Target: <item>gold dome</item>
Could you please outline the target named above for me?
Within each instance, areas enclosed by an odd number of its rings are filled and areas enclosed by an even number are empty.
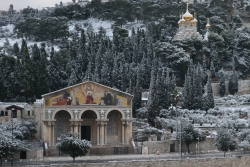
[[[183,16],[183,17],[186,21],[194,19],[193,18],[193,16],[187,11]]]
[[[181,24],[185,24],[186,21],[182,18],[180,21]]]
[[[193,18],[192,14],[189,13],[188,8],[188,1],[187,4],[187,8],[186,12],[183,16],[183,17],[186,21],[190,20],[194,19]]]
[[[179,19],[178,24],[185,24],[186,21],[183,19],[183,15],[182,17],[183,13],[182,12],[182,16],[181,14],[180,17],[180,21]]]
[[[194,14],[194,18],[191,22],[192,25],[199,23],[198,22],[195,16],[197,14]]]

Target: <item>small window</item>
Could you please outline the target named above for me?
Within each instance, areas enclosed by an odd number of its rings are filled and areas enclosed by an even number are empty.
[[[5,111],[5,116],[8,116],[8,111]]]
[[[28,111],[28,116],[30,116],[30,111]]]
[[[4,111],[1,111],[0,116],[4,116]]]

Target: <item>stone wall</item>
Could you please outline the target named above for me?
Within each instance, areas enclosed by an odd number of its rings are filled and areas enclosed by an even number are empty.
[[[148,153],[151,154],[156,154],[157,151],[160,151],[160,153],[166,153],[170,152],[170,145],[173,144],[175,145],[173,153],[174,152],[179,152],[179,141],[177,140],[167,140],[165,141],[151,141],[143,142],[143,146],[148,147]],[[207,138],[205,141],[201,141],[199,144],[199,150],[201,153],[204,152],[214,152],[218,149],[214,146],[215,139],[213,138]],[[198,142],[196,141],[189,145],[190,153],[194,154],[197,153],[198,149]],[[182,152],[185,153],[187,149],[186,145],[183,142],[182,147]],[[197,148],[196,146],[197,144]]]
[[[250,93],[250,80],[239,80],[238,83],[238,91],[237,93],[238,95]],[[212,83],[212,87],[214,96],[220,96],[219,89],[219,83]],[[225,83],[226,87],[226,93],[224,94],[229,95],[230,93],[228,87],[228,83],[230,82],[226,81]],[[207,89],[205,85],[205,90]]]
[[[158,161],[153,160],[129,161],[112,161],[100,163],[89,163],[75,164],[72,166],[78,167],[131,167],[129,166],[138,167],[226,167],[249,167],[250,165],[250,156],[245,156],[241,157],[221,158],[196,159],[192,159],[174,160],[156,160]],[[50,167],[69,167],[73,165],[72,164],[62,165],[56,164],[58,165],[50,165]]]
[[[38,148],[36,149],[32,149],[28,151],[27,150],[26,156],[27,154],[27,159],[42,159],[43,157],[43,148]]]
[[[149,141],[143,142],[143,146],[146,147],[148,147],[148,154],[156,154],[157,151],[160,151],[160,153],[165,153],[170,152],[170,144],[175,144],[175,151],[178,151],[178,141],[174,140],[167,140],[165,141]]]

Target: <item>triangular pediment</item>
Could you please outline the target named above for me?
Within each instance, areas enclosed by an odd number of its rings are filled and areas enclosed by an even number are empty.
[[[127,106],[131,106],[132,95],[110,87],[94,82],[90,81],[87,81],[82,83],[68,87],[41,96],[45,98],[45,105],[48,106],[52,106],[71,105],[71,106],[78,105],[106,105]]]

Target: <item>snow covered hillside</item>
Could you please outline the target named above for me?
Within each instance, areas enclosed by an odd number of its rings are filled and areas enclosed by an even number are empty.
[[[90,31],[90,29],[92,29],[94,33],[98,33],[100,27],[104,28],[106,32],[106,35],[112,39],[113,35],[113,30],[112,26],[114,25],[114,21],[102,20],[101,20],[94,18],[90,18],[86,20],[72,20],[68,21],[68,29],[70,34],[72,34],[79,32],[75,29],[79,28],[83,28],[86,32]],[[12,46],[17,42],[19,46],[21,46],[22,38],[17,38],[17,34],[14,31],[15,25],[11,24],[6,25],[8,26],[4,26],[0,27],[0,53],[4,53],[8,55],[8,51],[7,47],[11,47]],[[47,41],[35,41],[32,39],[27,39],[26,38],[28,47],[32,46],[36,43],[39,47],[41,43],[46,43],[46,49],[48,52],[52,45],[53,46],[54,46],[55,51],[59,51],[60,48],[59,48],[58,44],[52,44],[51,42]],[[145,25],[140,21],[136,21],[138,22],[129,22],[124,25],[123,24],[123,28],[127,29],[129,33],[129,36],[131,36],[132,28],[136,29],[138,28],[145,29]],[[72,39],[71,35],[68,38],[68,40],[72,40]],[[80,33],[78,34],[80,37]]]

